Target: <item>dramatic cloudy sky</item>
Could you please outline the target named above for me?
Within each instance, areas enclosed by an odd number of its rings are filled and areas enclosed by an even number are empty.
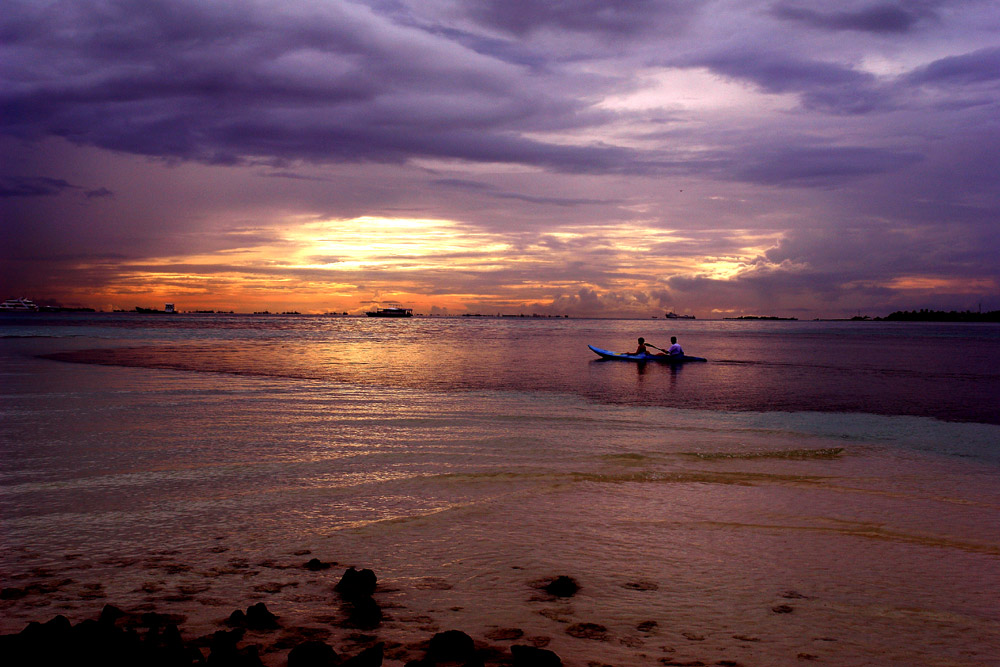
[[[181,309],[351,311],[396,301],[425,312],[528,312],[649,317],[670,309],[709,318],[742,314],[813,316],[881,315],[900,308],[1000,308],[1000,3],[991,0],[360,0],[4,0],[0,25],[0,295],[108,309],[176,302]]]

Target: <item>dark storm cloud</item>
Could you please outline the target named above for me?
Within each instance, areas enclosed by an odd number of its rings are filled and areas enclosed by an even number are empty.
[[[854,146],[783,146],[771,147],[759,145],[745,152],[735,169],[735,178],[744,181],[771,185],[832,186],[866,175],[895,171],[922,159],[920,154],[896,150]]]
[[[899,3],[881,3],[864,6],[854,10],[826,11],[818,11],[793,2],[778,3],[771,11],[776,17],[787,20],[800,22],[814,28],[836,31],[846,30],[879,33],[904,33],[913,29],[928,13],[922,2]]]
[[[730,79],[752,83],[764,91],[775,94],[790,93],[799,95],[805,108],[834,113],[855,114],[887,109],[893,105],[889,89],[881,85],[873,75],[836,62],[802,57],[791,53],[774,50],[769,45],[738,47],[718,52],[701,54],[675,63],[680,66],[705,67],[719,75]]]
[[[692,0],[632,0],[628,2],[609,2],[602,0],[488,0],[467,3],[468,14],[484,24],[517,35],[544,30],[563,31],[598,34],[621,37],[655,29],[668,19],[672,21],[685,21],[699,4]]]
[[[620,200],[558,197],[530,195],[516,192],[503,191],[489,184],[465,179],[437,179],[432,182],[437,185],[464,190],[500,199],[514,200],[537,204],[546,204],[569,207],[585,205],[604,205],[620,203]]]
[[[453,221],[456,229],[492,233],[513,259],[484,257],[481,272],[469,254],[430,251],[356,276],[358,284],[393,280],[421,286],[425,294],[483,294],[484,304],[525,294],[597,313],[690,304],[821,309],[857,297],[888,300],[894,285],[910,275],[933,275],[943,281],[996,279],[1000,76],[997,3],[867,0],[658,1],[266,0],[7,0],[0,12],[0,147],[19,156],[4,165],[0,188],[4,285],[29,285],[24,276],[100,287],[103,275],[125,283],[138,268],[175,280],[170,272],[300,275],[319,282],[338,272],[276,264],[240,265],[241,252],[296,255],[334,266],[340,258],[335,244],[302,249],[276,230],[316,221],[406,216]],[[118,250],[128,261],[53,260],[71,250]]]
[[[57,195],[69,189],[76,189],[73,185],[62,179],[34,176],[10,176],[6,177],[0,176],[0,197],[33,197]]]
[[[529,164],[570,172],[619,171],[636,162],[635,151],[613,146],[552,144],[523,136],[514,128],[578,126],[587,122],[584,102],[547,94],[540,85],[526,85],[517,68],[479,55],[452,42],[388,22],[358,5],[290,5],[288,11],[255,2],[248,6],[160,0],[118,1],[68,5],[69,12],[46,12],[32,3],[13,2],[0,20],[7,39],[3,71],[7,82],[0,93],[0,127],[8,134],[29,139],[54,134],[78,143],[138,154],[196,160],[225,166],[250,160],[281,161],[302,159],[319,162],[372,161],[400,163],[418,157]],[[45,67],[37,62],[44,52]]]
[[[958,86],[1000,81],[1000,48],[986,48],[971,53],[939,59],[912,72],[907,78],[911,83]]]
[[[96,188],[98,189],[89,190],[84,193],[87,199],[110,198],[114,198],[114,192],[106,188]]]

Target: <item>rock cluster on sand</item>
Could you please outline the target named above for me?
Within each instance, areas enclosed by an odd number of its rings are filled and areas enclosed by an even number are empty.
[[[261,602],[233,611],[223,623],[229,627],[201,637],[184,640],[179,625],[185,618],[152,612],[131,613],[106,604],[97,620],[86,620],[74,625],[64,616],[57,616],[45,623],[31,622],[21,633],[0,636],[0,664],[11,667],[89,663],[110,667],[132,667],[136,665],[155,667],[262,667],[261,650],[273,657],[278,650],[290,648],[287,658],[288,667],[382,667],[387,644],[373,635],[360,635],[368,645],[351,657],[339,655],[333,647],[302,629],[289,629],[284,636],[259,643],[281,627],[280,619]],[[553,652],[536,646],[512,645],[509,653],[501,647],[479,644],[459,629],[435,633],[427,642],[405,646],[391,644],[394,660],[408,659],[407,667],[481,667],[488,664],[509,667],[561,667],[561,659]],[[344,604],[343,627],[371,629],[380,626],[383,612],[374,598],[378,579],[372,570],[350,567],[334,588]],[[523,631],[506,628],[500,636],[509,641],[523,636]],[[305,568],[314,571],[325,569],[330,565],[314,559]]]
[[[234,627],[240,627],[255,630],[263,630],[276,629],[278,626],[277,617],[268,610],[264,603],[257,603],[247,608],[246,612],[239,610],[234,611],[227,620],[227,624]]]
[[[200,651],[185,644],[175,623],[162,624],[159,615],[144,615],[143,619],[134,617],[107,605],[98,620],[85,620],[74,626],[65,616],[59,615],[45,623],[31,622],[20,634],[0,636],[0,661],[9,666],[30,665],[68,665],[91,662],[111,667],[130,667],[134,665],[160,665],[164,667],[184,666],[203,663],[203,656]],[[213,664],[226,664],[218,656]]]
[[[157,613],[144,604],[142,612],[129,612],[107,604],[96,620],[85,620],[74,625],[62,614],[44,623],[31,622],[18,634],[0,635],[0,666],[9,667],[52,665],[99,664],[105,667],[195,667],[263,667],[264,663],[292,667],[381,667],[384,659],[411,667],[561,667],[560,656],[548,649],[550,636],[528,636],[517,627],[495,627],[484,634],[485,641],[510,643],[502,646],[475,640],[460,630],[439,631],[427,640],[404,644],[379,637],[375,630],[382,627],[383,611],[375,596],[378,591],[378,578],[372,570],[349,567],[332,588],[340,602],[340,612],[313,617],[325,627],[291,626],[260,602],[235,610],[220,623],[227,627],[206,635],[185,639],[179,625],[186,620],[182,615]],[[562,575],[526,582],[534,591],[528,601],[544,606],[537,613],[561,625],[565,635],[597,647],[599,641],[639,647],[643,641],[665,634],[656,620],[642,620],[633,626],[635,633],[621,635],[599,623],[578,621],[571,608],[581,585],[570,576]],[[304,564],[284,565],[268,561],[268,567],[319,572],[330,569],[331,564],[315,558]],[[658,589],[656,582],[630,581],[620,585],[627,590],[648,595]],[[697,665],[703,662],[669,654],[658,659],[661,665]],[[42,589],[32,585],[18,589],[5,589],[4,600],[14,600]],[[678,634],[689,642],[707,642],[708,635],[684,631]],[[810,597],[791,590],[779,594],[785,600],[809,601]],[[773,614],[792,614],[796,609],[789,604],[770,605]],[[761,642],[760,637],[735,633],[732,637],[741,642]],[[319,586],[332,598],[326,574],[317,576]],[[421,631],[432,632],[439,628],[421,616]],[[298,584],[285,581],[269,584],[268,591]],[[819,656],[802,652],[795,660],[818,660]],[[388,617],[391,627],[381,633],[392,631],[403,619]],[[713,664],[737,666],[736,660],[718,660]],[[834,637],[816,637],[813,641],[836,642]],[[337,650],[326,642],[332,636],[339,642]],[[675,648],[661,645],[660,651],[673,654]],[[438,582],[434,590],[448,590]],[[331,628],[346,629],[339,636]],[[263,587],[253,586],[259,594]]]
[[[366,629],[378,627],[382,621],[382,611],[380,605],[373,598],[377,584],[377,578],[374,572],[369,569],[358,570],[352,567],[345,571],[340,581],[334,588],[348,606],[348,623],[355,627]]]

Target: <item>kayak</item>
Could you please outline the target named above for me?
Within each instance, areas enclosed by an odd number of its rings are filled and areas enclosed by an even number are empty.
[[[707,362],[706,358],[684,355],[671,355],[673,356],[646,354],[618,353],[598,348],[592,345],[587,345],[590,349],[604,359],[640,362],[680,363],[691,362]]]

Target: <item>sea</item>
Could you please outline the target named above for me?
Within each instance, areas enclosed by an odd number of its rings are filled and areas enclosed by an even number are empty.
[[[73,622],[96,617],[104,605],[174,614],[188,634],[210,633],[236,608],[263,601],[287,630],[294,627],[350,656],[358,635],[340,627],[344,611],[332,589],[346,567],[370,568],[378,575],[383,624],[370,633],[387,643],[386,666],[418,658],[417,645],[438,631],[457,629],[500,652],[515,643],[546,647],[571,667],[683,664],[1000,665],[1000,324],[738,320],[734,321],[463,317],[371,318],[293,315],[40,313],[0,315],[0,633],[18,632],[29,622],[63,614]],[[675,335],[686,352],[709,361],[682,365],[602,361],[586,346],[633,351],[638,336],[664,348]],[[266,665],[285,665],[287,644],[254,635]],[[573,577],[580,589],[570,597],[548,595],[543,586],[557,576]],[[335,564],[328,570],[306,570],[310,558]]]

